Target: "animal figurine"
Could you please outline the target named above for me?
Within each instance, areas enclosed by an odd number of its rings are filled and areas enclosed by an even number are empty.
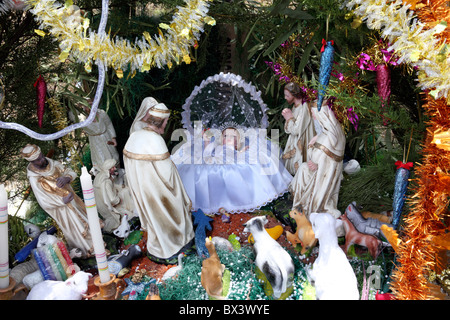
[[[182,270],[183,266],[182,259],[185,255],[184,253],[180,253],[178,256],[178,265],[167,270],[163,275],[161,279],[163,281],[165,281],[174,277]]]
[[[345,213],[348,218],[353,224],[358,231],[365,234],[369,234],[379,238],[383,235],[380,230],[381,225],[386,224],[377,219],[371,218],[364,218],[359,211],[356,206],[356,202],[352,202],[346,207]],[[391,223],[386,225],[392,227]]]
[[[345,241],[344,250],[347,254],[349,248],[352,244],[356,244],[367,248],[369,252],[373,259],[375,259],[378,257],[382,243],[379,239],[372,235],[368,234],[364,234],[358,231],[351,222],[345,214],[338,218],[342,220],[345,231]]]
[[[122,218],[121,223],[113,232],[113,233],[116,237],[123,238],[123,239],[127,238],[130,233],[130,226],[128,222],[128,214],[124,214]]]
[[[201,209],[199,209],[192,213],[194,220],[193,225],[196,227],[195,232],[195,244],[198,256],[201,257],[208,257],[209,255],[208,251],[205,245],[204,240],[206,237],[206,230],[212,230],[210,223],[213,219],[205,215]]]
[[[65,281],[61,281],[47,280],[41,282],[37,284],[32,288],[27,297],[27,300],[81,300],[84,294],[86,294],[88,287],[88,282],[92,275],[83,271],[79,271],[71,277]]]
[[[161,298],[159,294],[159,290],[157,285],[155,284],[157,283],[151,283],[149,287],[149,291],[147,295],[145,300],[161,300]]]
[[[222,295],[223,288],[222,279],[225,267],[221,262],[215,248],[214,244],[210,238],[205,238],[205,245],[209,253],[209,257],[203,260],[202,264],[201,277],[201,283],[203,287],[206,291],[209,296],[216,299],[221,300],[226,299]]]
[[[305,215],[301,206],[294,208],[289,212],[289,216],[295,220],[296,224],[296,231],[294,234],[286,230],[286,239],[295,247],[299,242],[302,248],[301,253],[302,255],[306,253],[309,249],[315,246],[317,242],[317,240],[312,229],[311,223]]]
[[[223,250],[228,251],[230,252],[234,250],[232,243],[228,240],[222,237],[217,236],[213,236],[215,237],[212,237],[212,242],[213,242],[216,249],[217,250]]]
[[[251,232],[254,238],[254,243],[253,248],[255,252],[255,263],[261,272],[265,275],[273,290],[273,298],[278,299],[288,288],[292,286],[293,276],[295,267],[292,259],[288,252],[283,249],[280,244],[269,235],[263,226],[268,222],[267,216],[259,216],[251,219],[244,224],[244,232]]]
[[[342,221],[335,218],[330,213],[311,213],[309,217],[314,232],[319,244],[319,253],[311,269],[307,269],[307,273],[310,282],[314,284],[316,291],[316,299],[321,300],[359,300],[359,293],[357,281],[355,274],[345,254],[338,244],[337,229],[341,227]]]

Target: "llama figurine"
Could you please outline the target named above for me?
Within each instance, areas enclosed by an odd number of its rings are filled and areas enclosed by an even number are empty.
[[[362,233],[357,230],[352,223],[345,214],[339,217],[342,221],[344,226],[345,232],[345,241],[344,250],[347,254],[349,247],[353,244],[355,244],[366,247],[373,259],[377,258],[380,252],[380,248],[382,244],[382,242],[374,236],[372,235]]]

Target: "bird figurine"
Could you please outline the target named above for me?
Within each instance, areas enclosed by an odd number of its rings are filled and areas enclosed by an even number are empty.
[[[182,259],[185,255],[184,253],[180,253],[178,256],[178,265],[167,270],[163,275],[161,279],[163,281],[165,281],[174,277],[183,269]]]

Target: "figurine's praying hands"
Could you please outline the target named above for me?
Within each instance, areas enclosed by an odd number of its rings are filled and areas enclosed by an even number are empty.
[[[290,120],[288,119],[293,118],[293,113],[291,109],[287,108],[286,108],[282,110],[282,116],[283,116],[285,120]]]

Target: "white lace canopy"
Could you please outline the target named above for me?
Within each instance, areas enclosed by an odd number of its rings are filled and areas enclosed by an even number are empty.
[[[257,90],[255,86],[243,80],[242,77],[231,73],[221,73],[209,77],[201,82],[200,86],[196,86],[183,105],[182,119],[183,127],[192,133],[194,130],[194,122],[201,121],[202,128],[222,128],[227,124],[247,128],[260,128],[264,129],[268,127],[268,121],[266,112],[267,106],[263,101],[261,97],[261,92]]]

